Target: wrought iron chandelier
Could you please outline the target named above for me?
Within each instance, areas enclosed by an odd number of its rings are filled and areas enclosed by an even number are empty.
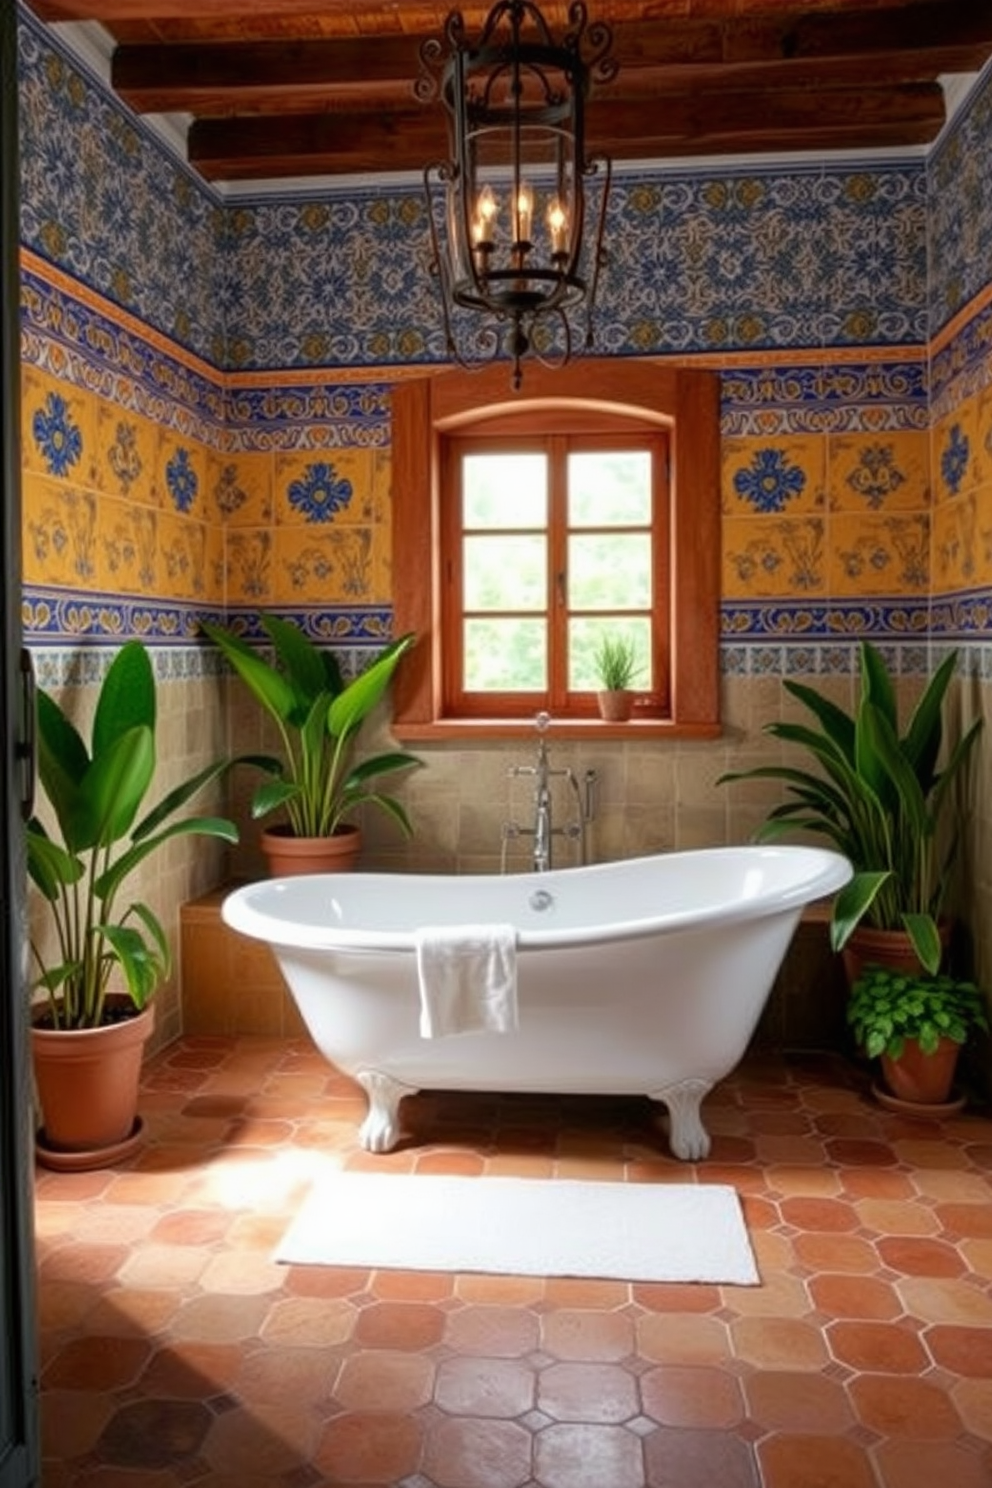
[[[448,356],[465,367],[495,359],[504,348],[513,361],[513,388],[521,386],[521,360],[530,353],[549,366],[565,365],[574,351],[570,313],[585,305],[585,348],[592,346],[592,315],[603,254],[603,235],[612,166],[605,156],[586,156],[584,114],[590,81],[607,82],[617,74],[610,27],[603,23],[589,24],[584,0],[570,4],[567,33],[557,43],[533,0],[496,0],[474,45],[467,41],[461,12],[451,12],[443,29],[448,52],[437,38],[423,43],[416,94],[423,103],[440,97],[447,112],[450,158],[424,169],[434,272],[439,281]],[[459,310],[484,314],[488,322],[467,332]],[[593,218],[586,182],[598,176],[598,196],[591,234],[587,217]]]

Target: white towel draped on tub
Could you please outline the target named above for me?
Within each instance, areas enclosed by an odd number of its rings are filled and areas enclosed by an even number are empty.
[[[508,1032],[517,1029],[516,928],[508,924],[463,924],[421,927],[416,934],[417,962],[421,1002],[420,1033],[425,1039],[479,1031]]]

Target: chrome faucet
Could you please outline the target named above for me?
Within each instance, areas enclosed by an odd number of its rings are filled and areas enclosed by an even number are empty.
[[[591,817],[595,771],[586,772],[586,803],[584,808],[578,782],[570,767],[554,769],[550,765],[545,734],[551,720],[547,711],[536,714],[535,723],[539,737],[536,763],[532,765],[514,765],[509,768],[510,777],[534,776],[534,823],[530,828],[511,821],[503,823],[502,836],[503,843],[502,868],[505,872],[507,847],[510,840],[525,835],[533,838],[531,857],[533,870],[539,872],[548,871],[552,866],[552,844],[555,836],[562,836],[577,843],[579,865],[586,862],[585,824]],[[564,826],[555,826],[553,819],[552,781],[557,778],[565,780],[575,798],[570,820]]]

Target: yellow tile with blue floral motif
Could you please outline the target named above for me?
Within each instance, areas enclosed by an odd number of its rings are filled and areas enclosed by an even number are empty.
[[[975,487],[992,484],[992,382],[974,396],[974,406],[975,410],[973,426],[974,432],[973,470]]]
[[[320,527],[367,524],[371,519],[372,499],[372,451],[348,446],[343,449],[321,450],[276,455],[274,509],[276,525]]]
[[[937,593],[945,593],[957,589],[987,587],[992,579],[992,482],[944,504],[934,514],[933,547],[934,588]]]
[[[929,513],[911,513],[887,515],[842,513],[832,516],[830,526],[829,593],[842,598],[875,595],[911,597],[925,595],[929,581]]]
[[[226,548],[224,530],[220,525],[212,523],[207,525],[205,536],[205,561],[203,599],[207,604],[220,606],[225,603],[227,591],[226,584],[225,559]]]
[[[206,490],[208,462],[208,450],[198,439],[163,428],[160,432],[153,476],[153,490],[156,503],[169,513],[181,516],[190,516],[200,521],[207,520],[209,515]]]
[[[94,396],[36,367],[24,366],[21,379],[21,449],[23,469],[59,479],[65,479],[87,488],[94,484],[96,433],[96,400]]]
[[[22,571],[24,582],[55,585],[78,589],[95,588],[97,583],[98,498],[94,492],[81,490],[69,482],[25,471],[22,478]]]
[[[228,599],[232,604],[261,606],[273,600],[273,540],[271,528],[258,528],[227,528],[225,534],[225,567]]]
[[[392,477],[391,450],[376,448],[370,452],[371,507],[370,520],[377,524],[388,524],[391,528],[392,514],[391,485]]]
[[[190,516],[164,511],[158,514],[158,565],[159,581],[156,597],[171,600],[204,600],[206,593],[207,571],[207,526]]]
[[[975,484],[975,473],[973,467],[975,452],[975,438],[970,411],[964,419],[959,409],[955,409],[953,413],[944,416],[935,423],[932,436],[932,477],[935,503],[954,499]]]
[[[375,604],[388,605],[392,602],[393,593],[392,580],[392,542],[388,527],[384,524],[379,524],[372,528],[370,590],[367,602]]]
[[[266,526],[273,522],[273,476],[274,456],[269,452],[211,452],[208,473],[208,513],[211,520],[227,523],[233,526]]]
[[[97,410],[95,483],[101,491],[147,506],[155,506],[154,473],[160,434],[159,426],[144,416],[125,409],[107,399],[100,399]]]
[[[274,536],[272,598],[279,603],[315,602],[337,605],[370,603],[372,596],[372,528],[348,526],[314,529],[276,528]]]
[[[723,596],[728,599],[764,599],[822,595],[826,592],[825,525],[821,517],[756,516],[752,517],[725,517],[722,524],[723,570]]]
[[[926,510],[930,502],[929,464],[930,460],[930,438],[927,430],[897,430],[832,436],[828,444],[828,489],[831,511],[860,511]]]
[[[135,503],[103,495],[99,503],[98,568],[98,587],[110,593],[154,595],[158,593],[159,577],[159,552],[158,511]]]
[[[729,516],[795,516],[819,511],[824,507],[826,446],[825,436],[813,435],[777,435],[768,438],[730,437],[723,441],[721,452],[722,480],[722,510]]]

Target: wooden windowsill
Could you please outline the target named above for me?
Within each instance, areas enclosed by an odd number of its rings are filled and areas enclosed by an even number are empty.
[[[696,740],[720,738],[722,731],[720,723],[681,723],[658,719],[632,719],[621,723],[589,718],[552,719],[542,732],[544,737],[554,740],[614,740],[631,742],[647,739],[669,740],[690,739]],[[505,739],[533,739],[537,731],[534,719],[442,719],[431,722],[394,721],[392,732],[401,743],[418,743],[458,741],[468,744]]]

